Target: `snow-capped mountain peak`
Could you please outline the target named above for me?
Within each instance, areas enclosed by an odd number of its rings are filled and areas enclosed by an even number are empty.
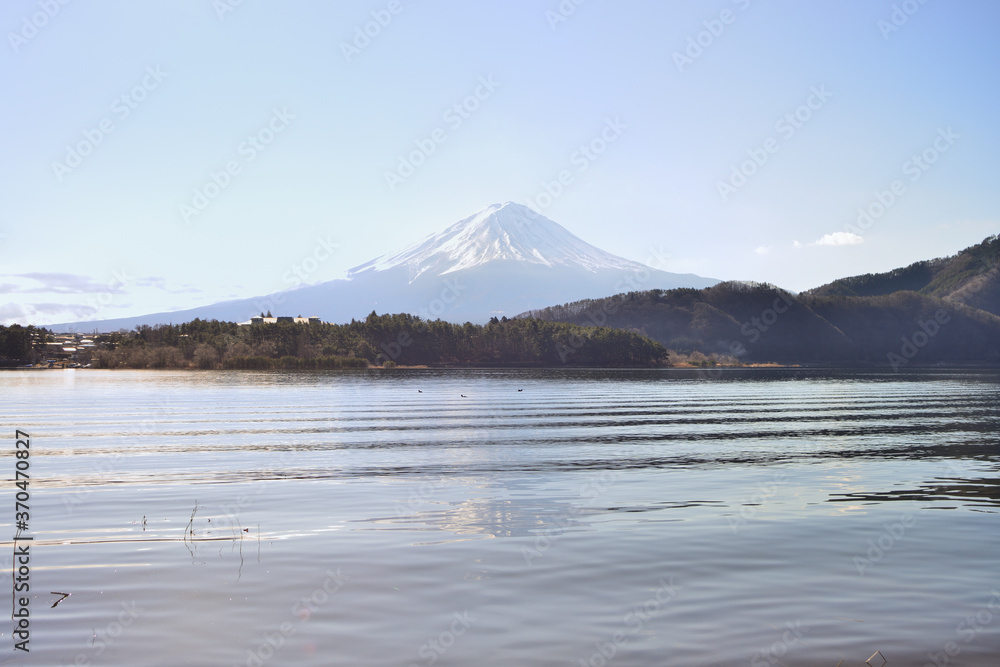
[[[610,254],[583,241],[555,222],[521,204],[506,202],[488,206],[442,231],[399,251],[382,256],[350,270],[349,277],[372,271],[379,272],[401,267],[407,268],[410,282],[425,274],[438,276],[503,260],[550,266],[572,266],[592,272],[607,269],[634,271],[644,269],[643,265]]]
[[[409,313],[427,320],[486,323],[491,317],[511,316],[548,306],[615,295],[627,289],[671,289],[681,287],[706,288],[720,281],[689,274],[669,273],[612,255],[583,241],[558,224],[524,206],[511,202],[491,205],[410,247],[380,257],[351,270],[346,280],[339,279],[250,299],[235,300],[183,311],[165,312],[141,317],[68,324],[78,331],[131,329],[135,325],[188,321],[197,318],[242,321],[266,307],[279,307],[284,314],[300,313],[318,316],[328,322],[346,322],[373,313]]]

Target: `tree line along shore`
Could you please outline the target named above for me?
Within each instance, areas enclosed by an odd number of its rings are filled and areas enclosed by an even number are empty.
[[[641,367],[668,364],[668,351],[660,344],[637,333],[616,329],[525,319],[494,318],[484,325],[428,321],[408,314],[380,315],[373,312],[367,318],[344,324],[282,322],[248,326],[214,320],[197,320],[177,325],[140,326],[133,330],[88,336],[93,346],[73,352],[73,364],[104,369],[331,369],[408,366],[554,366]],[[15,326],[0,327],[0,366],[48,365],[46,351],[54,334],[42,328]]]

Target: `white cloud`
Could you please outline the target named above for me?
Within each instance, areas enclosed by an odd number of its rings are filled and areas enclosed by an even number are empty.
[[[771,252],[771,246],[759,246],[753,251],[759,255],[765,255]]]
[[[10,283],[4,284],[4,293],[69,294],[84,294],[109,292],[117,294],[123,292],[120,288],[103,285],[86,276],[74,274],[54,272],[37,272],[21,274],[4,274],[7,276],[22,281],[21,285]],[[23,281],[32,281],[36,284],[27,283]]]
[[[7,303],[0,305],[0,324],[7,325],[14,324],[44,326],[47,322],[63,320],[75,320],[91,317],[98,312],[97,308],[81,305],[57,303],[41,303],[29,304]]]
[[[846,232],[836,232],[834,233],[825,235],[817,241],[809,245],[828,246],[835,246],[858,245],[864,243],[864,238],[854,233]]]

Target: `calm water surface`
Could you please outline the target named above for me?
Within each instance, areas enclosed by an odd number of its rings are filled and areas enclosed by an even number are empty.
[[[861,665],[878,650],[893,665],[1000,665],[1000,373],[972,370],[898,374],[769,369],[731,371],[712,377],[692,371],[409,371],[328,373],[21,371],[0,373],[3,567],[10,572],[14,544],[14,430],[30,432],[31,653],[14,652],[9,620],[2,627],[0,665],[426,665],[639,666],[662,665]]]

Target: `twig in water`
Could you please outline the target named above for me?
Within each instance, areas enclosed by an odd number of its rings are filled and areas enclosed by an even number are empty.
[[[195,556],[195,550],[193,547],[194,540],[193,525],[193,521],[198,508],[198,503],[196,499],[188,525],[185,530],[183,540],[193,559]],[[190,537],[190,545],[189,542],[189,535]]]
[[[242,574],[242,570],[244,563],[244,559],[242,551],[243,537],[244,533],[249,529],[243,529],[238,517],[237,518],[238,526],[240,527],[239,538],[239,549],[240,565],[238,573],[237,582],[239,582],[241,578]]]
[[[186,532],[190,534],[193,538],[193,521],[198,508],[198,503],[196,499],[195,504],[193,509]]]
[[[883,661],[882,665],[884,665],[888,662],[884,655],[878,650],[866,661],[866,665],[868,665],[871,667],[871,661],[877,656],[881,657]]]

